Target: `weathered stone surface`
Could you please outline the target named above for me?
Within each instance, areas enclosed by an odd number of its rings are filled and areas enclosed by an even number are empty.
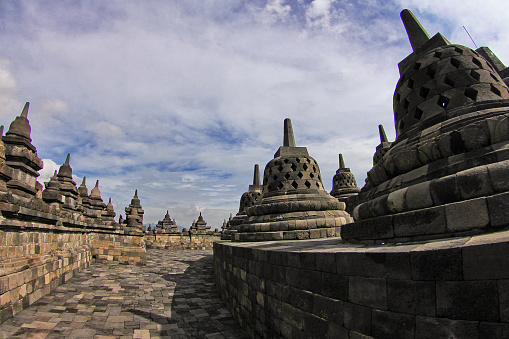
[[[410,259],[412,267],[412,278],[415,280],[463,280],[463,270],[462,268],[463,262],[461,249],[444,249],[440,250],[418,251],[410,251]]]
[[[372,312],[372,329],[371,336],[378,338],[413,338],[415,333],[415,317],[411,315],[374,309]]]
[[[344,302],[344,323],[345,327],[363,334],[370,335],[371,331],[372,319],[371,310],[369,307],[363,306],[348,302]]]
[[[482,229],[489,225],[489,216],[485,197],[464,201],[445,205],[445,210],[447,222],[447,231],[454,232],[475,229]]]
[[[478,329],[479,323],[474,321],[454,320],[442,318],[418,316],[415,318],[416,326],[416,338],[479,338],[479,333]]]
[[[348,301],[357,304],[385,310],[387,309],[387,284],[386,279],[356,277],[354,276],[349,278],[349,288]]]
[[[435,282],[404,280],[387,280],[388,310],[408,314],[416,314],[434,316],[435,314]]]
[[[492,281],[445,281],[443,282],[437,282],[437,316],[453,319],[491,321],[499,321],[499,302],[496,282]]]

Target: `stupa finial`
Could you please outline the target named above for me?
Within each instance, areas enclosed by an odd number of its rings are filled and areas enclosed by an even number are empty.
[[[4,128],[4,126],[2,125],[0,125],[0,136],[3,136]]]
[[[30,103],[28,102],[26,102],[22,112],[20,116],[21,117],[27,118],[29,107]]]
[[[136,198],[138,198],[138,192],[136,188],[134,196]]]
[[[342,169],[346,168],[342,154],[339,154],[339,163],[340,169]]]
[[[408,35],[413,51],[415,51],[421,46],[425,43],[431,39],[429,35],[421,24],[410,10],[404,8],[400,15]]]
[[[383,125],[380,124],[378,127],[379,129],[380,141],[381,143],[388,142],[388,139],[385,132]]]
[[[259,168],[259,164],[255,164],[254,170],[253,185],[256,186],[260,186],[260,177]]]
[[[69,165],[70,157],[70,153],[68,153],[66,159],[65,163],[63,164],[68,165]]]
[[[95,186],[96,187],[98,187],[99,183],[99,180],[97,180]]]
[[[86,178],[84,175],[81,185],[86,185]]]
[[[287,117],[284,121],[284,142],[283,146],[292,147],[296,147],[296,146],[292,125],[291,120]]]

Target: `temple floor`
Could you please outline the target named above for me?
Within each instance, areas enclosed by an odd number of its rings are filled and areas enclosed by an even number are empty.
[[[247,338],[226,309],[217,292],[213,281],[212,250],[190,250],[174,251],[153,249],[147,251],[148,261],[146,266],[121,265],[117,264],[93,264],[31,306],[0,325],[0,338],[195,338]]]

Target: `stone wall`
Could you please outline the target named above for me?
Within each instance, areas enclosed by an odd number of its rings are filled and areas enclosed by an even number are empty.
[[[215,280],[222,298],[235,318],[251,337],[318,338],[341,338],[371,336],[379,338],[422,338],[437,337],[486,338],[509,337],[509,231],[490,234],[421,243],[375,246],[344,244],[340,238],[317,240],[253,243],[235,243],[224,241],[214,243],[214,258]]]
[[[92,233],[91,237],[92,253],[94,258],[97,262],[116,261],[125,264],[145,265],[147,257],[145,241],[143,235],[138,235],[107,233]]]
[[[151,248],[175,250],[194,249],[212,249],[214,242],[220,239],[220,233],[208,234],[190,234],[186,232],[186,234],[148,234],[144,236],[147,248]]]

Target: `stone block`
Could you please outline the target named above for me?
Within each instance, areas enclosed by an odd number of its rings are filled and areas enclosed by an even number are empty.
[[[287,252],[287,258],[288,266],[296,268],[301,268],[300,260],[301,254],[300,256],[300,252]]]
[[[371,307],[386,310],[387,308],[387,288],[386,279],[370,278],[351,276],[353,277],[349,277],[349,288],[348,301],[357,304]]]
[[[437,207],[427,208],[415,211],[394,215],[393,223],[394,231],[394,235],[397,237],[405,237],[417,235],[435,234],[446,233],[446,220],[445,209],[442,205]]]
[[[410,251],[410,258],[412,269],[412,280],[429,280],[433,281],[442,280],[463,280],[463,274],[462,265],[463,267],[462,253],[460,248],[456,248],[452,249],[442,249],[423,251]]]
[[[309,313],[305,312],[303,313],[304,321],[304,331],[308,337],[319,338],[324,338],[328,332],[329,326],[328,321]]]
[[[338,325],[343,325],[343,301],[330,298],[322,296],[318,294],[313,294],[313,309],[312,313],[320,317]]]
[[[436,286],[437,290],[437,316],[451,319],[468,320],[495,321],[499,321],[499,304],[497,288],[497,283],[494,281],[439,281]]]
[[[509,242],[502,242],[500,243],[494,243],[475,246],[466,246],[462,247],[463,265],[464,280],[479,280],[502,279],[509,279]]]
[[[491,195],[493,193],[493,189],[489,175],[488,170],[486,166],[480,166],[456,173],[458,186],[461,196],[463,200],[475,198],[483,196]]]
[[[479,338],[478,327],[479,323],[475,321],[454,320],[443,318],[428,317],[422,316],[417,316],[415,320],[416,324],[416,334],[415,338],[423,339],[428,338]],[[494,337],[485,337],[481,336],[481,338],[496,338]]]
[[[457,178],[456,175],[448,175],[430,182],[430,190],[433,201],[435,205],[441,205],[454,202],[461,200],[461,197],[457,182]]]
[[[316,258],[316,266],[317,270],[323,272],[336,273],[337,268],[336,265],[336,254],[334,253],[319,253],[315,256]]]
[[[430,183],[431,182],[427,181],[408,187],[406,195],[406,205],[409,210],[413,210],[431,207],[433,205],[433,201],[431,195],[430,187]]]
[[[344,313],[343,318],[344,322],[344,326],[349,329],[367,335],[371,335],[372,315],[371,308],[355,304],[348,302],[344,302]]]
[[[413,338],[415,333],[415,325],[414,316],[406,314],[372,309],[372,327],[371,336],[378,338]]]
[[[317,260],[316,258],[317,254],[318,253],[310,252],[300,252],[300,264],[301,268],[311,270],[316,270],[317,268],[316,264]]]
[[[507,322],[509,322],[509,280],[498,280],[497,282],[499,301],[499,303],[500,321]]]
[[[387,216],[379,217],[371,219],[358,221],[354,223],[343,225],[341,229],[341,237],[347,241],[351,239],[363,240],[374,239],[385,239],[394,237],[394,232],[393,228],[392,221],[393,216],[389,215]]]
[[[485,228],[489,223],[489,217],[486,198],[478,198],[445,205],[445,209],[447,222],[447,228],[449,232],[455,232]]]
[[[479,326],[479,338],[509,338],[509,324],[505,323],[499,323],[481,322]]]
[[[490,221],[491,226],[494,227],[506,226],[509,225],[509,192],[506,192],[487,197],[487,201]],[[507,176],[509,179],[509,172]]]
[[[405,188],[392,192],[388,195],[387,202],[387,207],[390,213],[394,213],[393,214],[402,212],[407,210],[408,209],[406,203],[406,195],[408,188]]]
[[[402,313],[435,316],[435,282],[404,280],[387,280],[388,310]]]
[[[350,338],[349,334],[349,330],[343,326],[338,325],[334,323],[329,323],[329,328],[328,332],[327,339],[348,339]]]
[[[291,326],[299,330],[303,330],[303,328],[304,312],[293,306],[286,303],[282,303],[282,320],[287,323]]]
[[[506,160],[490,164],[487,166],[491,183],[493,187],[495,192],[504,192],[509,191],[509,160]]]
[[[302,310],[308,312],[313,312],[313,295],[311,292],[302,290],[297,288],[290,287],[289,292],[290,290],[290,295],[289,304]]]
[[[337,274],[327,273],[322,273],[322,277],[321,282],[322,290],[317,292],[322,294],[323,296],[335,299],[344,301],[348,300],[349,288],[349,277]]]

